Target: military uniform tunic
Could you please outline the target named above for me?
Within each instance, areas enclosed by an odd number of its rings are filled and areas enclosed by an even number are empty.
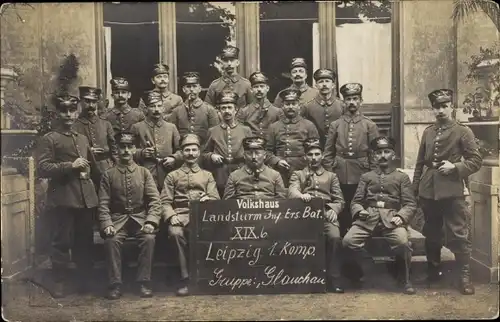
[[[206,141],[208,137],[208,131],[210,128],[219,124],[219,117],[214,107],[198,98],[193,102],[191,104],[191,114],[187,104],[187,102],[173,109],[172,113],[167,121],[173,123],[177,128],[181,136],[189,133],[193,133],[198,135],[200,139],[200,143],[203,145]]]
[[[253,94],[251,89],[251,85],[249,80],[239,75],[235,75],[231,77],[223,76],[215,80],[211,83],[209,87],[204,101],[213,106],[216,104],[216,99],[217,95],[225,89],[233,90],[239,97],[235,108],[239,109],[251,103],[254,99]]]
[[[317,95],[316,98],[305,104],[303,108],[303,117],[311,121],[315,125],[318,130],[320,138],[321,146],[324,147],[326,139],[327,134],[331,123],[339,118],[343,113],[343,102],[340,100],[332,96],[331,98],[325,101],[321,95]]]
[[[167,120],[170,116],[173,110],[177,107],[182,105],[183,103],[182,97],[173,93],[168,91],[169,92],[165,92],[161,93],[164,110],[164,119]],[[142,98],[142,96],[139,101],[138,108],[146,114],[147,107]]]
[[[268,129],[271,124],[279,120],[282,111],[278,108],[272,105],[270,101],[266,99],[264,103],[262,108],[255,102],[246,106],[240,110],[237,116],[238,120],[242,123],[249,127],[254,135],[259,136],[265,138],[267,134]]]
[[[245,166],[231,173],[226,186],[223,199],[286,199],[286,193],[281,175],[276,171],[267,166],[263,165],[261,169],[257,170],[258,176],[258,180],[257,180],[253,171],[245,165]]]
[[[139,109],[132,108],[128,105],[123,111],[115,107],[107,112],[106,118],[111,124],[113,128],[115,135],[124,131],[130,131],[132,125],[145,119],[143,111]]]
[[[307,103],[313,100],[319,93],[318,89],[310,86],[306,84],[306,85],[300,88],[299,88],[293,84],[292,85],[287,88],[289,88],[298,89],[301,93],[301,95],[299,101],[299,105],[303,106]],[[283,104],[283,102],[280,96],[281,90],[277,95],[274,101],[274,105],[279,108],[282,108]]]

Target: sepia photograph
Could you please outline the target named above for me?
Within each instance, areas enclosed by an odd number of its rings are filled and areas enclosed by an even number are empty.
[[[2,318],[7,321],[160,321],[401,320],[439,320],[498,319],[500,302],[500,6],[492,0],[340,0],[330,1],[144,2],[103,2],[5,3],[0,5]]]

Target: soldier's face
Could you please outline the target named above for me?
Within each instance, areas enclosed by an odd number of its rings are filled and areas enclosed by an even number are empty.
[[[235,58],[225,58],[227,59],[222,59],[222,65],[225,73],[226,73],[229,75],[235,73],[236,69],[239,65],[239,60]]]
[[[186,145],[182,150],[183,158],[186,163],[191,165],[196,163],[200,155],[200,149],[197,145],[193,144],[189,145]]]
[[[167,74],[160,74],[158,75],[157,75],[152,78],[152,82],[156,87],[160,89],[166,89],[169,83],[169,75]]]
[[[353,96],[348,96],[344,98],[344,101],[345,105],[350,113],[356,113],[359,109],[363,101],[360,95],[351,95]]]
[[[75,105],[75,107],[65,108],[59,109],[58,112],[58,116],[64,126],[69,127],[73,125],[78,116],[78,109]]]
[[[378,149],[373,152],[373,158],[376,163],[381,167],[388,167],[391,161],[393,161],[395,157],[395,153],[394,150],[387,148],[383,148],[385,149]]]
[[[114,90],[112,93],[113,98],[116,104],[122,105],[126,103],[130,98],[131,97],[131,93],[129,91],[119,89],[121,90]]]
[[[305,82],[305,81],[307,78],[307,70],[303,67],[295,67],[291,69],[291,75],[293,82]]]
[[[164,111],[164,106],[162,101],[156,101],[158,102],[150,103],[147,107],[147,112],[150,117],[157,120],[161,118]]]
[[[316,82],[316,86],[322,95],[323,94],[330,94],[333,90],[335,86],[335,82],[331,79],[324,78],[317,81]]]
[[[91,99],[87,98],[83,98],[81,101],[84,109],[86,110],[89,115],[94,115],[97,113],[98,101],[96,100]]]
[[[252,85],[252,92],[254,93],[255,97],[261,99],[266,97],[269,90],[269,86],[266,84],[254,84],[256,85]]]
[[[183,86],[183,91],[187,97],[193,98],[198,96],[201,91],[201,86],[198,84],[188,84]]]
[[[323,152],[318,148],[313,148],[315,149],[311,149],[306,153],[305,157],[310,167],[314,169],[318,168],[320,166],[323,159]]]
[[[452,118],[453,106],[452,102],[445,102],[443,103],[437,103],[433,106],[432,110],[436,119],[439,120],[445,120],[450,119]]]
[[[120,159],[123,162],[128,162],[131,160],[132,160],[133,155],[136,151],[136,148],[134,144],[124,143],[119,143],[118,146],[118,151]]]
[[[299,112],[300,107],[299,103],[300,102],[296,100],[292,100],[290,101],[286,100],[283,104],[283,109],[286,117],[290,118],[294,118]]]
[[[264,164],[265,156],[266,154],[264,149],[250,149],[244,151],[244,155],[247,166],[252,169],[259,169]]]
[[[235,104],[230,103],[227,103],[219,105],[219,109],[224,121],[232,121],[234,118],[236,111]]]

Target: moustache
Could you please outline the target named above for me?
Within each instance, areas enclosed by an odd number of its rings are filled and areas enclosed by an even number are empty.
[[[351,104],[347,106],[350,108],[355,108],[357,107],[353,104]]]
[[[388,160],[384,158],[382,158],[378,160],[380,161],[378,162],[388,162]]]
[[[301,79],[304,77],[300,76],[295,76],[294,79]]]

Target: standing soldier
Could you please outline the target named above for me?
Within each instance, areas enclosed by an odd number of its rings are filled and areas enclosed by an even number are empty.
[[[152,76],[151,80],[154,86],[153,92],[154,91],[160,92],[162,101],[164,108],[164,118],[168,119],[174,108],[181,106],[183,102],[181,97],[169,91],[168,87],[169,83],[169,66],[165,64],[155,64],[153,67]],[[146,103],[140,97],[138,108],[146,114]]]
[[[144,113],[139,109],[131,108],[128,102],[131,96],[129,84],[125,78],[117,77],[111,80],[112,95],[114,100],[114,107],[106,113],[106,118],[112,125],[115,135],[123,131],[129,131],[132,125],[144,119]]]
[[[55,286],[52,295],[56,297],[64,297],[65,280],[64,276],[67,272],[67,266],[70,261],[70,248],[72,256],[77,265],[77,278],[80,290],[85,292],[92,266],[92,261],[89,250],[93,244],[93,217],[98,202],[95,188],[90,178],[92,155],[87,137],[74,131],[72,127],[78,115],[78,97],[64,95],[56,97],[56,107],[58,115],[55,129],[42,137],[38,147],[37,155],[39,176],[51,179],[47,191],[47,206],[51,208],[54,221],[51,227],[52,250],[51,259],[55,282]]]
[[[249,127],[252,131],[253,135],[259,136],[265,138],[268,129],[271,124],[279,120],[282,111],[273,105],[271,103],[267,98],[267,94],[269,90],[268,79],[263,73],[258,71],[250,74],[250,81],[255,99],[255,102],[248,105],[239,111],[237,117],[240,122]]]
[[[207,103],[202,101],[198,96],[201,90],[199,73],[193,72],[186,72],[183,77],[183,90],[187,98],[183,105],[175,107],[168,120],[176,126],[181,136],[190,133],[197,134],[202,145],[206,142],[208,135],[208,130],[219,123],[219,118],[216,109]]]
[[[245,166],[232,172],[229,177],[224,193],[223,199],[286,199],[286,193],[281,175],[276,171],[263,164],[266,157],[266,144],[265,139],[258,137],[248,137],[243,139]]]
[[[321,145],[323,149],[330,124],[341,116],[343,112],[343,102],[337,98],[335,92],[337,76],[333,70],[329,69],[319,69],[315,71],[314,76],[319,93],[314,99],[304,105],[303,112],[303,116],[313,122],[317,128],[319,133]]]
[[[344,293],[340,278],[340,263],[338,253],[341,247],[341,241],[339,229],[338,215],[344,207],[344,202],[337,176],[333,173],[325,170],[322,165],[323,153],[319,139],[307,139],[304,143],[304,149],[306,156],[308,166],[302,170],[296,171],[292,174],[290,181],[290,187],[288,193],[288,198],[300,198],[307,203],[313,198],[321,198],[327,200],[324,227],[324,233],[327,239],[327,273],[329,280],[328,286],[331,291],[335,293]]]
[[[128,236],[135,236],[139,241],[140,250],[138,260],[137,281],[140,285],[140,297],[152,297],[152,291],[150,282],[155,243],[155,236],[154,231],[158,227],[162,212],[159,193],[152,176],[148,170],[136,164],[133,160],[133,156],[135,148],[133,133],[122,132],[117,137],[119,153],[119,163],[106,171],[102,177],[99,195],[99,215],[100,227],[103,233],[109,286],[107,295],[108,299],[118,299],[121,295],[122,274],[121,255],[121,245]]]
[[[179,146],[180,135],[174,124],[167,122],[163,119],[164,106],[160,93],[156,91],[149,91],[145,98],[147,106],[147,116],[145,120],[133,125],[131,131],[135,137],[137,150],[135,154],[135,159],[137,163],[145,167],[151,172],[159,190],[161,193],[167,171],[175,166],[175,162],[180,159],[180,154],[175,154]]]
[[[249,104],[253,101],[253,98],[250,81],[239,75],[236,70],[240,63],[239,58],[239,48],[232,46],[226,46],[222,51],[221,56],[223,72],[221,77],[212,82],[209,87],[204,101],[210,104],[210,105],[215,106],[217,97],[223,90],[228,90],[232,91],[238,95],[238,100],[236,104],[236,108],[237,110]]]
[[[351,212],[355,221],[343,239],[343,245],[357,263],[360,259],[366,240],[375,234],[382,234],[398,257],[403,258],[402,265],[399,269],[400,281],[405,294],[416,294],[410,279],[410,270],[412,251],[408,236],[408,225],[416,212],[416,202],[408,175],[401,171],[395,169],[392,163],[395,157],[395,139],[380,136],[369,143],[374,153],[374,160],[376,164],[376,169],[361,175],[360,181],[351,204]]]
[[[198,160],[200,156],[200,142],[198,137],[193,134],[188,134],[182,137],[181,148],[184,164],[178,169],[168,174],[165,180],[164,188],[161,194],[161,200],[164,210],[164,220],[169,223],[168,230],[169,237],[173,238],[177,247],[181,272],[182,286],[177,290],[177,295],[184,296],[189,294],[188,285],[189,272],[187,246],[188,246],[189,222],[189,203],[193,200],[198,200],[201,202],[208,200],[216,200],[220,199],[216,186],[215,181],[211,173],[200,168],[198,164]]]
[[[268,159],[266,163],[279,168],[284,181],[285,187],[288,187],[291,172],[303,169],[307,164],[304,157],[305,155],[303,143],[306,139],[313,138],[319,139],[318,131],[312,122],[299,115],[300,107],[299,102],[300,92],[295,89],[287,89],[280,92],[283,103],[284,117],[271,125],[268,132],[267,149],[269,153]]]
[[[440,268],[443,231],[443,222],[445,226],[449,249],[454,253],[459,272],[459,289],[462,294],[469,295],[474,294],[475,290],[470,280],[470,265],[471,243],[468,237],[469,232],[467,222],[471,215],[464,198],[464,188],[463,181],[479,170],[482,164],[482,158],[478,150],[474,135],[470,128],[453,120],[451,116],[453,111],[453,91],[448,89],[441,89],[431,92],[428,96],[436,119],[436,123],[426,128],[423,134],[417,158],[413,181],[415,195],[420,197],[419,202],[424,214],[425,222],[423,233],[426,237],[425,242],[428,267],[428,281],[432,283],[437,281],[443,276]]]
[[[99,176],[94,179],[94,183],[98,191],[101,175],[116,162],[118,158],[113,129],[111,123],[104,118],[98,115],[97,107],[101,90],[93,87],[83,86],[79,88],[83,110],[79,117],[76,121],[74,127],[75,131],[86,136],[91,146],[91,150],[97,163],[98,171]]]
[[[236,121],[235,117],[238,98],[237,94],[230,91],[224,90],[217,96],[217,105],[222,114],[223,122],[216,126],[209,129],[209,137],[203,149],[204,154],[207,164],[210,164],[216,182],[219,195],[223,195],[224,190],[230,173],[239,168],[244,162],[242,142],[244,138],[252,135],[250,129],[242,124]]]
[[[308,85],[306,81],[307,79],[307,65],[304,58],[293,58],[291,62],[290,69],[290,74],[293,84],[286,89],[293,89],[297,90],[301,93],[300,100],[300,105],[302,106],[315,98],[318,94],[318,90]],[[279,92],[276,97],[274,101],[274,105],[280,108],[282,107],[283,103],[281,92]]]

